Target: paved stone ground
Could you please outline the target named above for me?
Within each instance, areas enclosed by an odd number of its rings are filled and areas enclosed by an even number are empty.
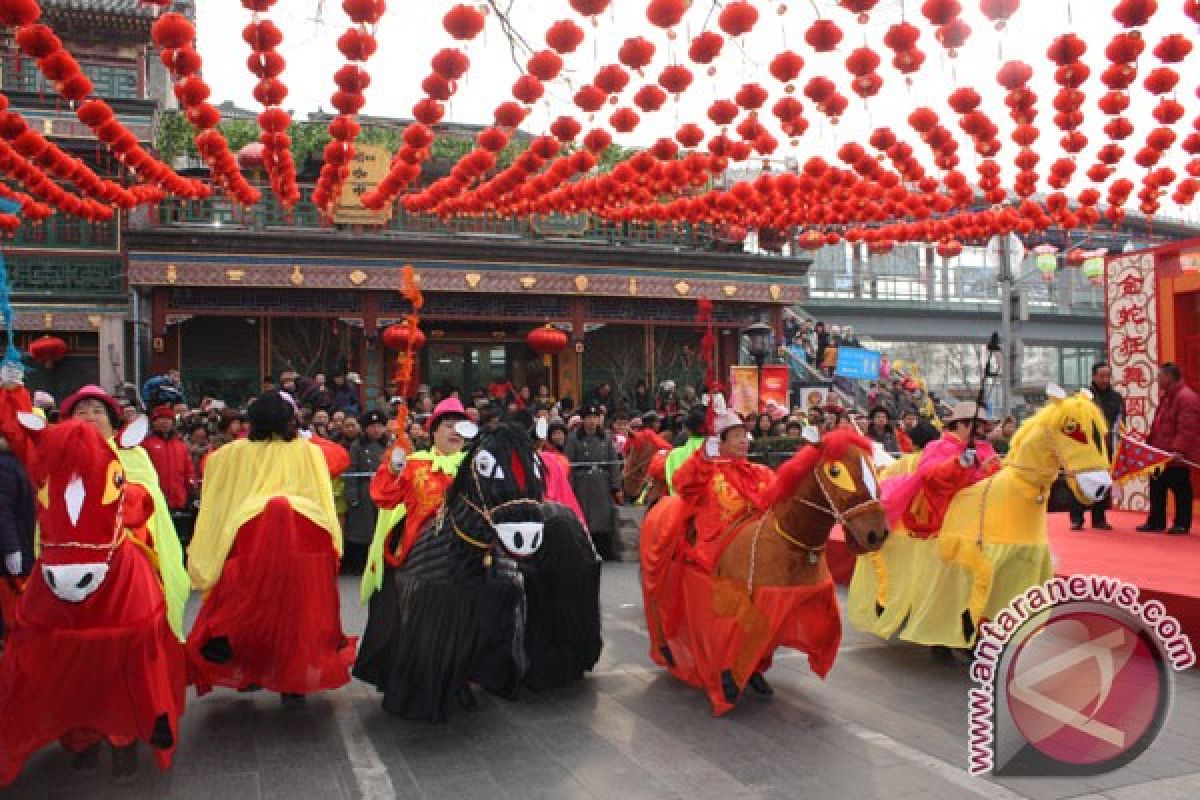
[[[1178,677],[1176,703],[1166,728],[1150,750],[1130,766],[1101,778],[986,781],[966,775],[966,669],[933,662],[922,648],[882,643],[849,630],[829,681],[814,679],[802,657],[785,653],[770,674],[777,695],[769,701],[750,696],[724,719],[712,719],[704,695],[671,679],[649,663],[635,565],[608,564],[603,583],[606,649],[595,674],[577,687],[507,702],[485,697],[478,713],[456,713],[444,727],[405,722],[385,716],[372,692],[360,683],[311,699],[303,710],[284,710],[275,695],[218,692],[188,705],[174,769],[159,774],[146,754],[135,784],[111,786],[104,758],[100,772],[86,777],[72,773],[67,756],[52,747],[31,760],[19,781],[1,797],[104,800],[114,798],[337,800],[355,798],[577,798],[727,800],[738,798],[931,798],[1092,798],[1178,800],[1200,798],[1200,670]],[[350,632],[362,630],[366,615],[357,605],[357,582],[342,579],[343,617]]]

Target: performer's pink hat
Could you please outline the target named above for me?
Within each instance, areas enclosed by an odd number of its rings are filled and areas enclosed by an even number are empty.
[[[450,415],[457,416],[464,420],[467,419],[466,411],[460,400],[456,397],[448,397],[440,402],[435,408],[427,424],[427,431],[431,432],[435,430],[443,417]]]

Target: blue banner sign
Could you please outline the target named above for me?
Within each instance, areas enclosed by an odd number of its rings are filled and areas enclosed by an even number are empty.
[[[864,349],[846,347],[842,346],[838,348],[837,354],[836,375],[848,378],[862,380],[875,380],[879,378],[881,365],[881,353]]]

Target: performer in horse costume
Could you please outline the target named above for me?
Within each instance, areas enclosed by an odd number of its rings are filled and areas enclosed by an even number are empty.
[[[957,492],[986,478],[1000,469],[1000,461],[991,445],[983,436],[990,419],[986,410],[971,402],[957,403],[941,438],[924,447],[911,473],[886,480],[882,485],[883,500],[891,525],[901,524],[912,536],[933,535],[939,530],[950,502]]]
[[[650,506],[661,496],[666,493],[665,480],[665,461],[673,447],[662,435],[650,428],[645,426],[630,435],[627,445],[624,461],[622,478],[625,497]],[[652,478],[651,467],[656,457],[661,455],[660,472],[664,480],[664,485],[659,487]]]
[[[121,783],[133,778],[137,767],[137,741],[149,744],[161,769],[171,765],[185,703],[186,671],[184,648],[169,625],[167,603],[159,576],[159,554],[148,524],[155,513],[154,501],[142,486],[128,479],[118,455],[96,428],[83,421],[69,419],[40,433],[34,482],[37,486],[41,555],[17,606],[17,621],[0,664],[0,786],[13,782],[30,754],[56,740],[74,754],[77,769],[95,768],[102,740],[113,745],[112,775]],[[132,448],[145,432],[144,424],[123,439],[121,445]],[[21,421],[33,428],[39,427],[30,414]]]
[[[395,445],[371,481],[370,494],[380,512],[360,586],[362,603],[367,605],[383,586],[385,571],[403,564],[429,518],[440,508],[465,456],[464,450],[467,440],[477,434],[477,427],[468,421],[465,410],[458,398],[447,398],[439,403],[425,426],[431,437],[431,448],[409,455],[399,444]]]
[[[272,391],[260,395],[248,409],[249,436],[218,449],[209,459],[194,538],[190,544],[188,569],[196,589],[207,593],[187,645],[192,681],[201,695],[220,685],[240,690],[264,689],[280,693],[286,703],[300,703],[307,694],[346,685],[355,650],[354,641],[342,632],[337,581],[341,542],[328,465],[320,447],[297,435],[295,407],[283,393]]]
[[[383,693],[383,709],[400,717],[444,722],[452,694],[468,709],[475,704],[466,683],[473,681],[499,696],[514,697],[523,682],[538,688],[576,679],[596,662],[600,648],[598,596],[599,562],[574,512],[556,504],[544,504],[543,469],[524,430],[504,424],[478,435],[435,515],[428,517],[402,563],[386,570],[381,590],[372,598],[368,621],[354,674]]]
[[[702,468],[693,461],[676,473],[678,495],[662,499],[646,514],[641,537],[642,587],[653,660],[683,681],[706,690],[715,715],[729,712],[754,676],[767,672],[775,649],[785,646],[807,653],[812,671],[823,677],[833,665],[841,634],[838,606],[824,551],[834,523],[846,530],[847,544],[856,554],[878,549],[888,535],[872,460],[872,443],[854,431],[837,431],[802,449],[764,486],[760,472],[731,464],[703,508],[693,509],[683,491],[694,494],[685,470]],[[771,692],[765,680],[754,679],[758,691]],[[693,516],[704,519],[691,531],[689,521]],[[726,445],[724,458],[738,458]],[[712,520],[724,517],[719,531]],[[727,421],[726,433],[739,429]],[[712,458],[703,451],[692,459]],[[708,508],[713,501],[722,511]]]
[[[130,443],[121,446],[117,435],[121,428],[121,408],[113,397],[96,385],[86,385],[64,400],[60,409],[61,417],[82,420],[96,428],[117,454],[127,481],[141,486],[153,500],[154,512],[147,526],[157,555],[157,564],[166,597],[170,624],[177,637],[183,642],[184,611],[192,589],[183,563],[183,552],[166,499],[160,487],[158,474],[145,450],[138,443],[145,438],[145,419],[132,423],[121,436]]]
[[[980,621],[993,617],[1016,596],[1054,576],[1046,529],[1046,511],[1050,488],[1062,468],[1073,491],[1082,503],[1090,505],[1110,490],[1105,418],[1085,390],[1070,398],[1058,387],[1050,386],[1048,405],[1021,425],[999,472],[958,492],[946,506],[935,536],[913,535],[901,525],[873,563],[859,558],[850,587],[847,616],[856,628],[886,638],[897,635],[904,640],[935,647],[972,648]]]

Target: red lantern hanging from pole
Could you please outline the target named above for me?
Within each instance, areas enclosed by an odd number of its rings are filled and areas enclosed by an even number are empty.
[[[553,392],[554,388],[550,386],[554,356],[562,352],[568,346],[568,337],[565,332],[548,323],[542,327],[534,329],[527,334],[526,341],[528,347],[535,353],[542,356],[543,365],[546,372],[547,387]]]
[[[384,329],[381,335],[381,339],[385,347],[392,351],[403,352],[410,350],[414,352],[422,349],[426,341],[426,335],[417,327],[412,326],[406,322],[391,325]]]

